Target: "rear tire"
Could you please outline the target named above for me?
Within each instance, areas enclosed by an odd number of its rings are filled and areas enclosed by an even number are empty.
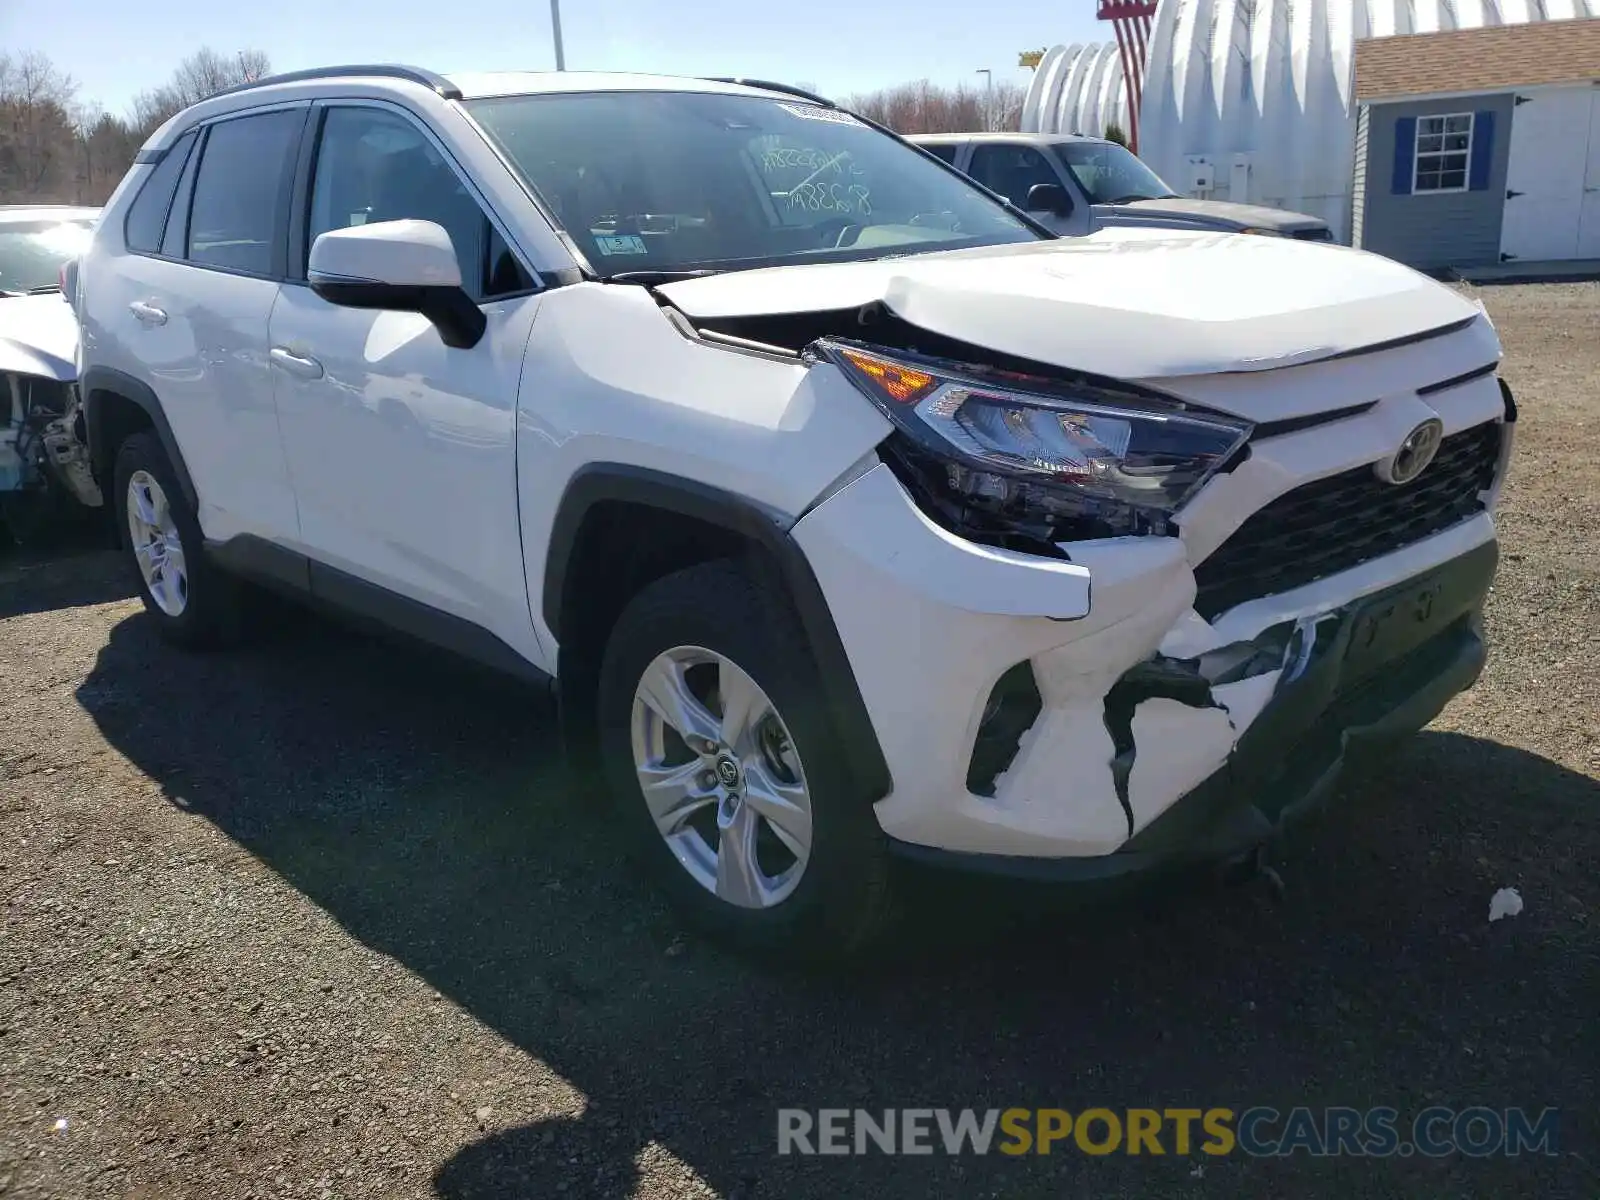
[[[115,506],[118,534],[147,610],[165,640],[188,649],[214,649],[237,641],[241,625],[241,584],[217,569],[207,556],[197,517],[185,499],[163,445],[152,432],[140,432],[127,437],[118,448],[114,472]]]
[[[787,958],[836,959],[857,953],[878,939],[891,922],[890,867],[885,841],[870,802],[845,768],[815,667],[803,650],[806,641],[790,608],[730,560],[694,566],[652,583],[630,602],[611,633],[600,669],[598,713],[602,772],[630,851],[694,928],[742,950]],[[645,778],[662,781],[654,807],[646,800]],[[683,737],[678,724],[711,734]],[[661,701],[676,683],[678,703]],[[663,720],[662,710],[677,708],[677,721]]]

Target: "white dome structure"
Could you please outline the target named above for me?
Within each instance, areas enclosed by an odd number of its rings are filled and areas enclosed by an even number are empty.
[[[1047,51],[1037,66],[1023,105],[1020,128],[1023,132],[1074,133],[1101,137],[1108,125],[1115,124],[1126,132],[1130,126],[1122,63],[1115,43],[1098,43],[1054,47]]]
[[[1600,0],[1160,0],[1148,53],[1138,132],[1139,154],[1177,190],[1187,194],[1267,204],[1322,216],[1342,240],[1349,237],[1355,117],[1352,94],[1355,43],[1360,39],[1600,15]],[[1025,100],[1021,128],[1029,132],[1102,133],[1108,113],[1127,114],[1116,44],[1052,48],[1040,62]],[[1080,63],[1102,64],[1098,87],[1084,85]]]

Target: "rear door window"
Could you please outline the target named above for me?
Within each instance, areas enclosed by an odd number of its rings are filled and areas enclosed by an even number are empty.
[[[193,264],[271,277],[281,273],[279,247],[285,236],[286,181],[291,171],[305,117],[305,109],[288,109],[226,120],[209,127],[194,185],[189,217],[187,257]]]

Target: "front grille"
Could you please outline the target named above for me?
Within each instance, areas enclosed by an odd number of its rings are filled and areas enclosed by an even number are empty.
[[[1208,619],[1244,601],[1292,590],[1402,548],[1468,518],[1484,508],[1479,493],[1491,486],[1499,455],[1502,426],[1491,421],[1445,438],[1432,464],[1411,484],[1396,486],[1380,480],[1369,465],[1360,467],[1295,488],[1258,511],[1196,569],[1196,610]]]

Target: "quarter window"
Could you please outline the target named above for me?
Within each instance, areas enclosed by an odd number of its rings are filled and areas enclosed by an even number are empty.
[[[193,189],[188,234],[188,259],[196,264],[258,275],[274,275],[274,247],[285,222],[281,219],[285,175],[291,165],[306,114],[297,108],[232,119],[213,124],[207,135]]]
[[[130,250],[153,254],[160,247],[174,192],[196,136],[191,132],[180,138],[151,170],[129,209],[125,227],[126,244]]]
[[[166,221],[165,232],[162,238],[160,252],[163,257],[183,259],[187,243],[189,210],[200,154],[189,154],[188,162],[178,183]]]
[[[1473,113],[1460,113],[1417,118],[1413,192],[1457,192],[1467,190],[1474,121]]]

